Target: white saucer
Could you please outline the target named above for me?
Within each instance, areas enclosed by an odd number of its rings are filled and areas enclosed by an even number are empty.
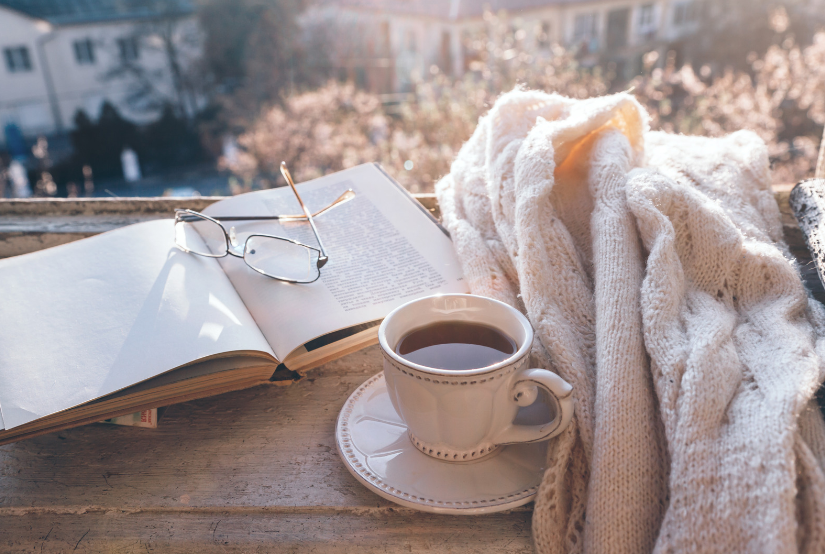
[[[526,504],[535,497],[545,469],[547,442],[503,446],[497,453],[474,462],[453,463],[435,459],[420,452],[409,440],[406,427],[390,402],[383,372],[364,382],[349,398],[343,407],[336,426],[336,441],[339,453],[349,471],[370,490],[383,497],[404,506],[432,513],[470,515],[498,512]]]

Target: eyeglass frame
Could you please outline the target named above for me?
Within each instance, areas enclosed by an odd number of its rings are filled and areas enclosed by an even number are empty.
[[[280,165],[281,172],[301,205],[304,215],[245,216],[221,216],[211,217],[190,209],[175,209],[175,222],[179,221],[180,215],[187,214],[210,221],[218,225],[223,230],[226,247],[224,254],[208,254],[192,251],[181,246],[175,241],[176,247],[185,252],[206,257],[221,258],[230,255],[244,260],[247,266],[259,273],[270,278],[285,282],[300,284],[307,284],[317,281],[320,277],[320,270],[329,261],[313,219],[313,215],[304,203],[297,190],[284,161]],[[318,258],[316,262],[317,274],[315,278],[310,281],[300,281],[271,275],[251,265],[246,258],[248,241],[255,237],[260,237],[281,240],[318,252]],[[232,236],[220,221],[262,221],[264,220],[275,220],[296,221],[305,220],[309,222],[319,247],[317,248],[286,237],[257,233],[249,235],[245,240],[242,255],[232,249],[238,247],[234,234],[234,226],[230,229]],[[355,193],[352,189],[348,189],[332,203],[314,214],[319,215],[354,197]]]

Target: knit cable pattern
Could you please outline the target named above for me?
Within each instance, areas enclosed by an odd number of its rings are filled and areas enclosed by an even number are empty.
[[[825,548],[825,479],[823,472],[825,424],[810,399],[825,375],[825,309],[807,295],[783,238],[779,212],[771,192],[767,151],[760,139],[747,131],[716,139],[650,133],[644,109],[627,93],[581,101],[536,91],[514,90],[499,99],[458,154],[449,174],[435,186],[442,212],[472,292],[506,302],[526,313],[536,332],[530,363],[555,371],[574,386],[575,423],[549,445],[547,470],[536,499],[532,531],[540,553],[741,552],[822,552]]]

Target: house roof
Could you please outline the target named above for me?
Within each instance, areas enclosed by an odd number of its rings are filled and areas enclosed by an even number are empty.
[[[540,8],[547,6],[591,3],[598,0],[325,0],[321,0],[323,4],[334,7],[363,9],[374,12],[381,12],[394,14],[427,16],[443,19],[462,19],[482,16],[487,7],[494,12],[505,10],[509,12],[515,12]]]
[[[109,21],[147,19],[168,16],[188,15],[195,10],[192,0],[0,0],[0,7],[6,7],[34,18],[45,20],[55,25],[67,25]]]

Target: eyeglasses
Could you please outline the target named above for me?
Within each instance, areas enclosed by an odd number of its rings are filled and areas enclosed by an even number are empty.
[[[279,169],[291,188],[305,215],[295,215],[211,217],[188,209],[175,209],[175,245],[185,252],[207,257],[218,258],[229,255],[243,259],[248,266],[259,273],[271,278],[292,283],[312,283],[320,277],[320,270],[329,260],[312,217],[318,216],[354,198],[355,192],[350,188],[330,204],[313,214],[308,209],[299,194],[284,161]],[[265,234],[252,234],[247,237],[241,252],[234,226],[227,230],[221,222],[230,221],[260,221],[265,220],[294,221],[308,221],[319,247],[310,246],[289,238]]]

